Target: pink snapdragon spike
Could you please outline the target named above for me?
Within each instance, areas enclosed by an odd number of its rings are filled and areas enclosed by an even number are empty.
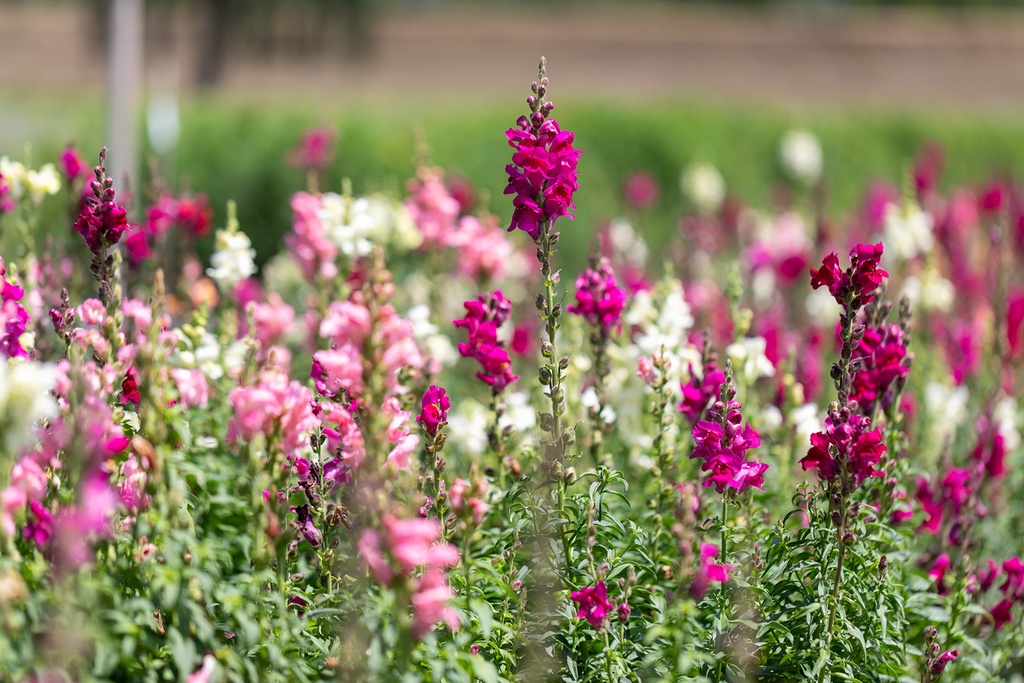
[[[840,306],[844,306],[850,297],[864,305],[873,301],[873,293],[888,275],[886,271],[878,267],[883,251],[882,242],[874,245],[859,244],[850,251],[850,266],[844,271],[840,267],[837,255],[833,252],[825,257],[821,267],[810,271],[812,289],[826,287]]]
[[[436,436],[441,426],[446,423],[450,406],[450,401],[444,388],[431,385],[422,397],[420,414],[416,421],[422,424],[425,432],[432,437]]]
[[[276,434],[286,458],[292,459],[307,446],[309,433],[317,426],[318,422],[311,409],[312,392],[300,383],[277,371],[267,370],[260,375],[258,385],[237,387],[229,391],[228,398],[234,410],[234,416],[228,426],[228,441],[234,441],[240,435],[247,441],[251,441],[259,433],[269,437]]]
[[[582,152],[573,148],[574,133],[561,130],[557,122],[547,117],[554,108],[554,103],[544,101],[548,80],[542,77],[540,84],[534,83],[535,95],[526,99],[533,112],[530,117],[520,116],[516,123],[517,127],[506,130],[506,137],[510,146],[514,148],[512,163],[506,166],[509,179],[504,194],[515,195],[513,201],[514,211],[508,230],[522,229],[535,241],[539,240],[542,222],[552,226],[559,217],[566,216],[572,218],[573,196],[578,188],[577,163]]]
[[[14,211],[16,204],[14,197],[12,196],[9,182],[5,180],[2,174],[0,174],[0,216]]]
[[[888,450],[882,442],[882,436],[878,429],[870,430],[871,419],[857,413],[851,413],[846,407],[839,410],[830,413],[825,422],[826,430],[811,435],[811,449],[800,461],[804,470],[814,468],[822,479],[833,481],[840,476],[844,461],[847,474],[851,477],[854,488],[859,487],[866,478],[883,476],[883,472],[874,469]],[[830,452],[831,447],[835,448],[839,460],[833,458]]]
[[[513,244],[504,231],[499,227],[495,216],[489,216],[483,219],[472,216],[465,216],[460,219],[455,235],[457,239],[454,246],[459,250],[457,272],[468,276],[478,283],[482,283],[499,281],[505,277],[515,249]]]
[[[476,376],[490,386],[493,392],[500,393],[510,384],[518,380],[518,376],[513,374],[510,359],[507,351],[497,337],[498,328],[509,318],[511,310],[511,302],[505,299],[501,291],[497,290],[490,294],[480,294],[476,300],[465,302],[466,317],[452,321],[455,327],[467,329],[468,342],[459,343],[458,348],[462,356],[476,360],[482,367]]]
[[[338,246],[328,238],[326,230],[319,216],[321,201],[319,195],[299,192],[292,196],[291,206],[294,217],[292,231],[285,236],[285,243],[291,254],[302,270],[307,280],[312,281],[316,278],[331,279],[338,275],[338,268],[336,262],[339,252]]]
[[[287,162],[293,167],[305,170],[316,171],[322,170],[327,167],[332,159],[335,134],[332,130],[324,127],[314,127],[304,132],[298,145],[287,153]]]
[[[86,173],[87,167],[84,161],[74,147],[69,146],[62,151],[58,165],[68,183],[72,183],[77,179]]]
[[[0,355],[9,358],[28,358],[30,353],[21,345],[21,337],[26,331],[29,321],[29,316],[21,302],[25,295],[24,289],[8,281],[6,277],[7,273],[2,257],[0,260]]]
[[[440,169],[423,166],[417,170],[417,178],[410,180],[407,185],[410,195],[404,203],[423,238],[423,247],[427,249],[455,245],[458,240],[459,217],[461,206],[457,199],[450,194],[443,180],[443,173]]]
[[[411,599],[414,615],[411,632],[414,639],[420,639],[438,623],[443,623],[453,631],[460,626],[459,614],[447,604],[455,596],[444,572],[459,563],[459,551],[452,545],[442,540],[439,520],[422,518],[402,519],[386,514],[383,518],[383,533],[373,529],[365,529],[357,543],[360,554],[374,578],[381,585],[390,586],[400,579],[409,582],[413,589]],[[423,570],[419,577],[413,576],[417,569]]]
[[[957,546],[960,541],[959,535],[961,526],[957,521],[971,498],[972,471],[965,468],[951,468],[938,480],[934,492],[929,480],[919,476],[916,496],[922,509],[928,517],[918,528],[918,532],[937,533],[941,528],[944,520],[951,520],[949,541]],[[976,509],[972,511],[980,517],[984,516],[984,509]]]
[[[630,172],[623,184],[623,194],[627,202],[634,208],[641,210],[649,208],[658,200],[660,193],[660,187],[656,178],[650,173],[643,170]]]
[[[854,349],[853,359],[861,361],[861,368],[852,374],[850,399],[856,401],[861,410],[870,415],[876,406],[884,407],[888,390],[897,380],[906,378],[910,371],[907,362],[908,351],[902,328],[896,324],[886,324],[879,326],[870,325],[865,327],[863,336]]]
[[[931,673],[936,676],[943,673],[947,665],[957,659],[958,655],[958,650],[948,650],[939,655],[939,656],[933,663],[931,667]]]
[[[691,584],[690,593],[692,598],[699,601],[705,596],[711,583],[727,583],[729,574],[733,569],[732,564],[718,564],[713,561],[718,555],[719,549],[717,545],[709,543],[702,543],[700,550],[700,564],[698,571]]]
[[[763,488],[763,474],[768,468],[767,464],[746,460],[747,451],[760,445],[760,435],[747,423],[743,423],[740,403],[730,397],[736,395],[731,385],[731,378],[727,378],[722,387],[722,396],[727,402],[717,401],[708,412],[708,419],[698,421],[691,432],[696,445],[690,457],[703,459],[701,470],[710,473],[703,485],[707,487],[713,485],[720,494],[733,491],[739,496],[751,487]]]
[[[608,335],[613,328],[621,330],[621,316],[626,303],[626,294],[618,285],[613,271],[607,259],[601,258],[594,268],[588,268],[581,272],[576,281],[576,303],[568,305],[566,310],[583,318],[592,326],[599,328],[604,336]]]
[[[609,616],[613,611],[613,605],[608,601],[605,581],[598,581],[594,587],[585,587],[571,594],[571,599],[580,606],[575,617],[586,619],[593,629],[599,630],[604,627]]]

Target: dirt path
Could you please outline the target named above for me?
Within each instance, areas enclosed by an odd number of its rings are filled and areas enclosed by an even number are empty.
[[[368,97],[477,99],[520,92],[537,56],[546,54],[561,95],[643,98],[694,97],[743,103],[773,103],[801,105],[863,103],[872,106],[924,106],[972,110],[1015,110],[1024,104],[1024,12],[956,12],[750,11],[622,3],[609,7],[542,9],[541,5],[464,9],[441,4],[422,5],[378,16],[372,27],[373,55],[360,63],[345,60],[342,28],[326,33],[325,46],[315,57],[256,57],[236,48],[229,54],[224,90],[241,96],[304,97],[331,100]],[[74,5],[41,7],[30,4],[0,4],[0,88],[47,92],[101,88],[104,76],[102,53],[89,42],[88,21]],[[163,50],[150,47],[147,66],[152,87],[179,90],[194,70],[194,31],[181,21]]]

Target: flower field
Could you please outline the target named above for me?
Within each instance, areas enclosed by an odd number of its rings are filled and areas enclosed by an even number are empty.
[[[1024,357],[1024,194],[1008,172],[949,186],[943,149],[929,145],[908,161],[903,184],[872,183],[848,218],[833,221],[824,207],[826,158],[814,133],[793,129],[777,141],[774,160],[784,178],[770,203],[747,205],[713,164],[691,162],[678,177],[685,207],[657,245],[644,242],[644,215],[666,189],[653,172],[636,169],[623,182],[620,217],[600,224],[586,254],[568,253],[588,155],[574,133],[572,106],[554,108],[543,61],[523,110],[508,113],[504,195],[491,198],[417,149],[417,170],[400,191],[356,194],[352,178],[333,188],[327,174],[338,139],[330,128],[308,129],[283,163],[295,168],[281,253],[257,256],[240,207],[230,202],[220,222],[201,186],[179,191],[158,173],[134,190],[107,176],[104,151],[69,148],[52,160],[0,158],[0,297],[0,681],[920,681],[1024,681],[1023,467],[1017,375]]]

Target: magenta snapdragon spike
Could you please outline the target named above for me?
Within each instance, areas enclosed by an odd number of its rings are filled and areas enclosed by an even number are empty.
[[[62,153],[59,160],[59,167],[68,183],[72,183],[87,172],[87,166],[75,148],[68,146]]]
[[[854,308],[872,302],[873,293],[889,274],[878,266],[883,252],[882,242],[872,245],[859,244],[850,251],[850,265],[845,271],[840,268],[837,256],[834,252],[825,257],[821,267],[810,271],[812,289],[825,287],[841,306],[846,306],[848,301],[860,302]]]
[[[129,226],[126,209],[121,205],[116,203],[112,179],[105,175],[105,166],[106,148],[102,148],[99,157],[99,164],[94,168],[95,180],[90,184],[94,196],[83,199],[83,208],[74,226],[75,230],[81,235],[94,256],[98,256],[106,249],[117,244]]]
[[[811,439],[812,447],[800,462],[804,470],[815,468],[820,478],[844,487],[851,491],[858,488],[867,477],[880,477],[884,474],[875,468],[887,451],[887,447],[882,442],[881,432],[877,429],[871,429],[871,419],[857,413],[852,413],[846,408],[831,411],[825,422],[825,431],[812,434]],[[844,470],[847,476],[845,482],[841,481]]]
[[[626,301],[626,294],[618,285],[613,271],[607,259],[601,257],[595,265],[581,272],[576,281],[576,303],[567,306],[566,310],[583,318],[592,326],[599,328],[603,336],[607,336],[613,328],[621,329],[621,317]]]
[[[850,399],[856,401],[861,410],[868,415],[873,414],[875,407],[884,405],[889,388],[898,380],[906,378],[910,371],[907,346],[903,329],[897,324],[865,325],[863,337],[857,342],[853,352],[853,360],[860,361],[852,373]]]
[[[16,202],[11,192],[10,185],[8,181],[0,173],[0,216],[13,212],[16,207]]]
[[[514,211],[508,230],[522,229],[536,242],[540,239],[542,225],[546,223],[549,228],[562,216],[572,218],[573,196],[578,188],[577,163],[582,152],[573,148],[574,132],[561,130],[557,122],[547,117],[554,108],[554,103],[544,101],[547,85],[546,78],[542,76],[539,83],[534,84],[535,95],[528,98],[532,113],[529,117],[520,115],[516,127],[505,131],[509,145],[515,149],[511,163],[505,167],[509,177],[504,194],[515,194],[513,201]]]
[[[703,459],[701,470],[710,473],[704,484],[705,488],[714,485],[718,492],[724,494],[728,491],[734,491],[739,496],[751,487],[763,488],[763,474],[768,468],[767,464],[746,460],[747,451],[760,445],[760,435],[747,423],[743,423],[740,403],[734,400],[736,390],[732,385],[731,373],[727,369],[725,382],[721,386],[720,400],[715,403],[708,412],[708,419],[698,421],[691,432],[697,446],[689,457]]]
[[[303,132],[299,144],[289,152],[287,158],[289,165],[307,171],[319,171],[325,169],[329,164],[332,158],[335,139],[335,134],[331,129],[323,127],[314,127]]]
[[[719,564],[714,561],[720,552],[718,546],[710,543],[702,543],[700,549],[700,565],[690,587],[690,594],[692,598],[699,601],[705,596],[711,583],[718,583],[723,584],[727,582],[729,573],[733,570],[733,566],[729,564]]]
[[[29,321],[29,316],[21,302],[25,294],[24,289],[7,280],[7,272],[1,257],[0,259],[0,355],[9,358],[28,358],[30,353],[21,345],[21,338],[26,331]]]
[[[695,424],[704,417],[705,412],[712,404],[719,391],[722,384],[725,380],[725,373],[721,370],[717,369],[714,361],[708,361],[703,369],[703,376],[698,376],[693,370],[693,365],[689,366],[690,381],[681,384],[682,400],[679,404],[679,409],[691,424]]]
[[[598,630],[604,627],[610,615],[614,610],[613,606],[608,599],[605,581],[599,581],[592,587],[585,587],[571,594],[571,599],[580,606],[575,617],[586,619],[593,629]]]
[[[461,356],[475,360],[481,365],[481,369],[476,376],[489,385],[494,393],[500,393],[511,383],[517,381],[519,377],[513,374],[510,359],[507,351],[497,337],[497,329],[510,317],[511,303],[505,298],[499,289],[490,294],[482,294],[475,300],[465,302],[466,317],[452,321],[456,327],[467,329],[468,341],[458,345]]]

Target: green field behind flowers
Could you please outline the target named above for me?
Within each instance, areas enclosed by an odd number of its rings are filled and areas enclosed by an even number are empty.
[[[973,115],[916,111],[891,112],[819,109],[795,111],[759,106],[670,102],[624,106],[612,102],[559,100],[556,115],[562,125],[577,132],[577,147],[582,149],[576,223],[563,225],[567,270],[575,270],[584,260],[592,229],[603,220],[623,214],[620,189],[623,179],[633,170],[646,169],[662,182],[661,199],[636,222],[655,248],[662,244],[674,230],[684,202],[677,183],[682,167],[696,160],[718,165],[731,192],[756,207],[770,204],[773,187],[781,178],[776,152],[780,136],[791,127],[804,127],[819,135],[824,151],[829,214],[838,220],[858,206],[867,183],[875,178],[903,184],[911,161],[925,142],[936,141],[946,149],[945,186],[960,183],[977,185],[994,176],[1024,173],[1024,116]],[[306,126],[329,125],[341,134],[326,189],[340,189],[342,178],[349,178],[356,193],[371,191],[401,192],[414,171],[418,138],[427,141],[432,162],[472,180],[486,206],[506,220],[511,206],[502,193],[509,150],[502,133],[525,108],[516,97],[482,106],[354,104],[347,108],[311,110],[301,106],[206,99],[183,102],[181,109],[182,134],[176,152],[157,161],[170,186],[207,193],[222,225],[227,199],[237,200],[242,227],[250,234],[262,260],[276,251],[290,222],[289,195],[306,183],[301,173],[283,160]],[[74,140],[87,159],[102,142],[102,111],[98,103],[69,108],[45,99],[20,99],[0,95],[0,154],[21,158],[30,142],[32,164],[54,159],[63,145]]]

